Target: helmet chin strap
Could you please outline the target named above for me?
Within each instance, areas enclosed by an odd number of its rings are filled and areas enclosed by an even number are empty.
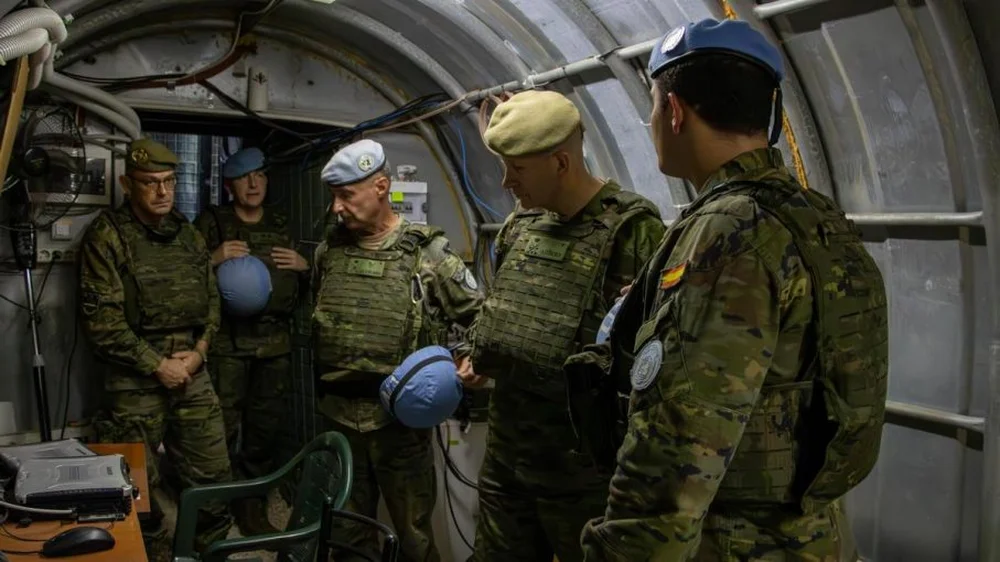
[[[778,141],[782,132],[783,114],[782,92],[780,86],[777,87],[774,99],[773,120],[768,146],[774,146]]]

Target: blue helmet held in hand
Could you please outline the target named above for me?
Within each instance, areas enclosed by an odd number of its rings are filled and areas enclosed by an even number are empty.
[[[457,373],[457,368],[451,353],[446,348],[439,346],[431,346],[420,349],[408,356],[382,383],[380,390],[381,402],[386,409],[405,426],[420,429],[435,427],[448,419],[458,407],[463,395],[462,385]]]
[[[272,290],[272,285],[270,273],[266,265],[259,258],[249,255],[237,258],[229,259],[220,264],[216,272],[218,286],[224,311],[230,315],[240,317],[249,317],[261,313],[269,302]]]

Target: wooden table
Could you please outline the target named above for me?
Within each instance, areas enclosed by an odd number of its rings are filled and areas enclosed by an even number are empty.
[[[93,526],[107,529],[115,537],[115,546],[108,551],[65,557],[68,562],[148,562],[137,515],[149,511],[149,495],[144,446],[140,443],[119,444],[85,444],[98,455],[123,454],[128,462],[133,483],[140,489],[140,497],[133,501],[133,508],[124,520],[113,522],[91,522],[79,524],[66,521],[39,521],[20,529],[16,522],[8,521],[0,532],[0,551],[4,552],[11,562],[47,559],[36,553],[28,554],[18,554],[14,552],[34,552],[40,550],[44,541],[66,530],[79,526]]]

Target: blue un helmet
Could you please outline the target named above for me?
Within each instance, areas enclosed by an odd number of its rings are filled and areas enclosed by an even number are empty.
[[[452,354],[448,349],[440,346],[430,346],[421,349],[408,356],[380,386],[380,399],[386,410],[407,427],[422,429],[434,427],[444,422],[457,408],[463,396],[462,386]]]
[[[671,30],[656,43],[651,53],[648,65],[650,76],[654,79],[671,66],[700,54],[715,53],[732,55],[743,59],[756,65],[767,72],[775,79],[776,94],[775,98],[774,121],[769,141],[770,146],[776,144],[781,133],[782,95],[780,84],[785,77],[781,52],[759,32],[743,21],[705,19],[695,23],[689,23]]]
[[[267,266],[259,259],[251,255],[247,255],[237,258],[229,259],[221,263],[216,270],[217,282],[222,302],[223,309],[231,316],[242,317],[254,316],[262,312],[269,302],[272,290],[271,276]]]

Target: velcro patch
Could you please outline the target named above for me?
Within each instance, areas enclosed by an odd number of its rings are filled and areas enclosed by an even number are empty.
[[[677,285],[682,280],[686,270],[686,263],[683,263],[675,267],[667,270],[665,270],[661,273],[660,284],[660,289],[665,290],[669,289]]]

